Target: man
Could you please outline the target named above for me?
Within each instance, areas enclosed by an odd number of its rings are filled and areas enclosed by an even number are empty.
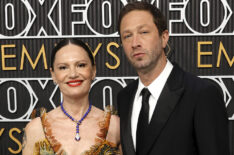
[[[156,7],[145,2],[134,2],[127,5],[122,9],[119,18],[119,31],[122,43],[126,56],[139,75],[139,79],[131,83],[118,94],[118,111],[120,116],[121,132],[121,142],[124,155],[219,155],[229,155],[228,130],[228,121],[224,102],[218,88],[207,82],[184,71],[175,64],[170,62],[166,57],[164,49],[166,47],[169,37],[165,19],[162,14]]]

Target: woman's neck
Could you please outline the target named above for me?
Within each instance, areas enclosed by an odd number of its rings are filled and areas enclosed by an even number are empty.
[[[78,120],[80,120],[84,115],[88,109],[89,107],[89,102],[88,97],[84,98],[85,97],[77,99],[65,98],[63,100],[63,106],[67,113],[73,117],[74,118]]]

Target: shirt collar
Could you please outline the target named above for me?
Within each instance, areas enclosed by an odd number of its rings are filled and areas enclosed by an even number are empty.
[[[149,90],[153,98],[156,98],[157,95],[160,94],[170,74],[173,68],[173,65],[172,64],[168,59],[166,65],[163,70],[157,78],[147,87]],[[141,95],[140,92],[141,94],[142,89],[146,87],[145,85],[144,87],[144,85],[140,79],[139,78],[138,88],[136,94],[136,98],[139,99]]]

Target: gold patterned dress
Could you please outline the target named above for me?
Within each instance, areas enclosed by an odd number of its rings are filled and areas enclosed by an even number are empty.
[[[111,115],[112,115],[111,108],[106,108],[103,121],[99,122],[100,131],[95,139],[96,144],[90,147],[90,149],[82,153],[81,155],[119,155],[119,151],[117,145],[106,140],[106,138],[109,127]],[[52,134],[51,126],[47,120],[47,114],[45,109],[41,109],[41,119],[42,125],[45,135],[46,139],[37,142],[34,147],[34,151],[33,155],[67,155],[65,151],[62,149],[62,145],[58,142]]]

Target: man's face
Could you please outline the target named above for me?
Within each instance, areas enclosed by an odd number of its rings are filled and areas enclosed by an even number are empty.
[[[167,42],[169,38],[168,32],[169,31],[165,30],[160,37],[158,30],[158,29],[155,24],[152,16],[149,12],[145,11],[138,10],[134,10],[126,14],[122,19],[120,26],[120,33],[123,47],[126,55],[129,60],[133,66],[138,71],[150,71],[158,66],[163,65],[161,64],[166,62],[166,57],[164,53],[164,49],[166,46]]]

